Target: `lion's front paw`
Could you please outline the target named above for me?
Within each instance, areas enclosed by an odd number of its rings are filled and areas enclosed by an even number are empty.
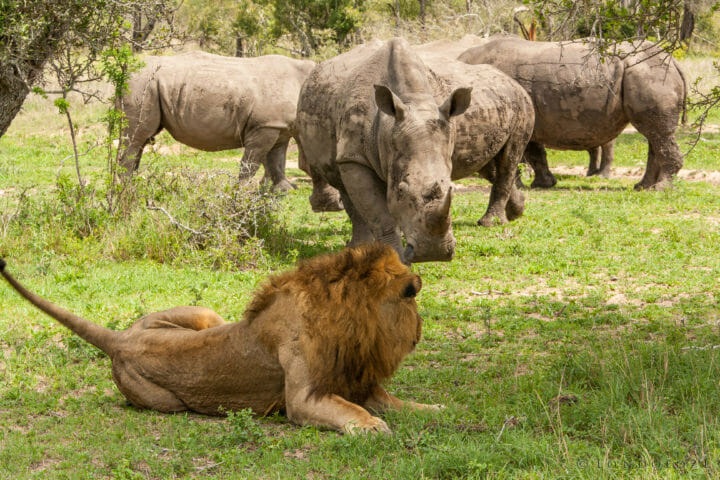
[[[377,417],[372,416],[368,419],[363,421],[353,420],[346,423],[343,427],[343,431],[348,434],[355,435],[355,434],[376,433],[382,433],[391,434],[392,432],[385,421]]]
[[[408,403],[408,406],[415,410],[426,411],[440,411],[446,408],[445,405],[439,404],[428,404],[416,403]]]

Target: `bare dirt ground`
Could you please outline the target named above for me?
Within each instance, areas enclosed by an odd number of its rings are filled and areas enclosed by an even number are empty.
[[[720,185],[720,171],[681,169],[677,176],[681,179],[693,181],[704,181],[716,185]],[[645,167],[611,167],[611,178],[626,178],[635,180],[639,180],[644,173]],[[584,176],[587,170],[587,166],[555,166],[551,165],[550,168],[553,173],[557,175],[567,175]]]

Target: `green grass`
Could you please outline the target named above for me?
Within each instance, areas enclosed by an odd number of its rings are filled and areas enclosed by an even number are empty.
[[[424,282],[418,301],[424,324],[423,339],[387,387],[399,397],[446,405],[439,414],[400,412],[385,415],[394,435],[353,437],[291,424],[283,417],[251,418],[241,412],[225,419],[189,414],[167,415],[129,408],[111,380],[109,359],[33,308],[5,286],[0,287],[0,478],[549,478],[718,478],[720,461],[720,349],[718,282],[720,275],[720,196],[715,183],[678,179],[673,188],[659,192],[634,192],[632,172],[608,180],[560,173],[555,189],[526,192],[526,214],[511,224],[486,229],[475,226],[487,207],[487,183],[465,178],[453,204],[453,228],[459,244],[453,262],[414,265]],[[53,113],[33,105],[0,141],[0,251],[14,274],[32,289],[79,314],[113,328],[124,328],[144,313],[182,304],[202,304],[238,321],[255,287],[270,273],[290,268],[297,259],[341,249],[351,232],[344,213],[313,214],[308,206],[309,182],[297,168],[288,172],[299,188],[280,198],[271,229],[265,230],[249,254],[222,263],[223,253],[196,246],[163,216],[137,205],[124,217],[106,216],[95,202],[77,210],[56,206],[75,180],[68,139]],[[175,148],[171,154],[147,154],[142,160],[143,188],[163,187],[182,169],[199,172],[237,169],[237,152],[202,153],[174,145],[166,135],[157,144]],[[706,135],[686,159],[685,168],[719,172],[718,135]],[[637,135],[623,135],[618,141],[615,166],[643,169],[646,147]],[[173,191],[147,194],[190,223],[196,203],[186,185]],[[101,183],[105,162],[101,148],[83,158],[82,171],[94,186]],[[550,168],[587,166],[585,153],[551,151]],[[101,136],[100,130],[87,132],[88,145]],[[17,204],[24,189],[28,200]],[[88,228],[86,215],[96,215]]]

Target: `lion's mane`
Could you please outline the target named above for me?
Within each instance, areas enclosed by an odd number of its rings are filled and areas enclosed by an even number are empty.
[[[419,277],[411,273],[391,247],[380,243],[375,243],[352,249],[347,249],[339,254],[320,256],[301,262],[295,270],[271,277],[258,291],[245,312],[245,319],[250,322],[282,293],[291,294],[299,311],[287,315],[297,315],[302,324],[300,341],[306,357],[311,381],[311,395],[319,396],[337,394],[350,401],[361,404],[369,397],[373,388],[389,378],[395,372],[405,355],[414,349],[421,336],[421,323],[414,297],[421,287]]]

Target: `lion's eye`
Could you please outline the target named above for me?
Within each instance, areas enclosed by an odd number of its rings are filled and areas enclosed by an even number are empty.
[[[415,285],[411,281],[405,288],[402,294],[403,299],[404,298],[411,298],[416,296],[417,292]]]

